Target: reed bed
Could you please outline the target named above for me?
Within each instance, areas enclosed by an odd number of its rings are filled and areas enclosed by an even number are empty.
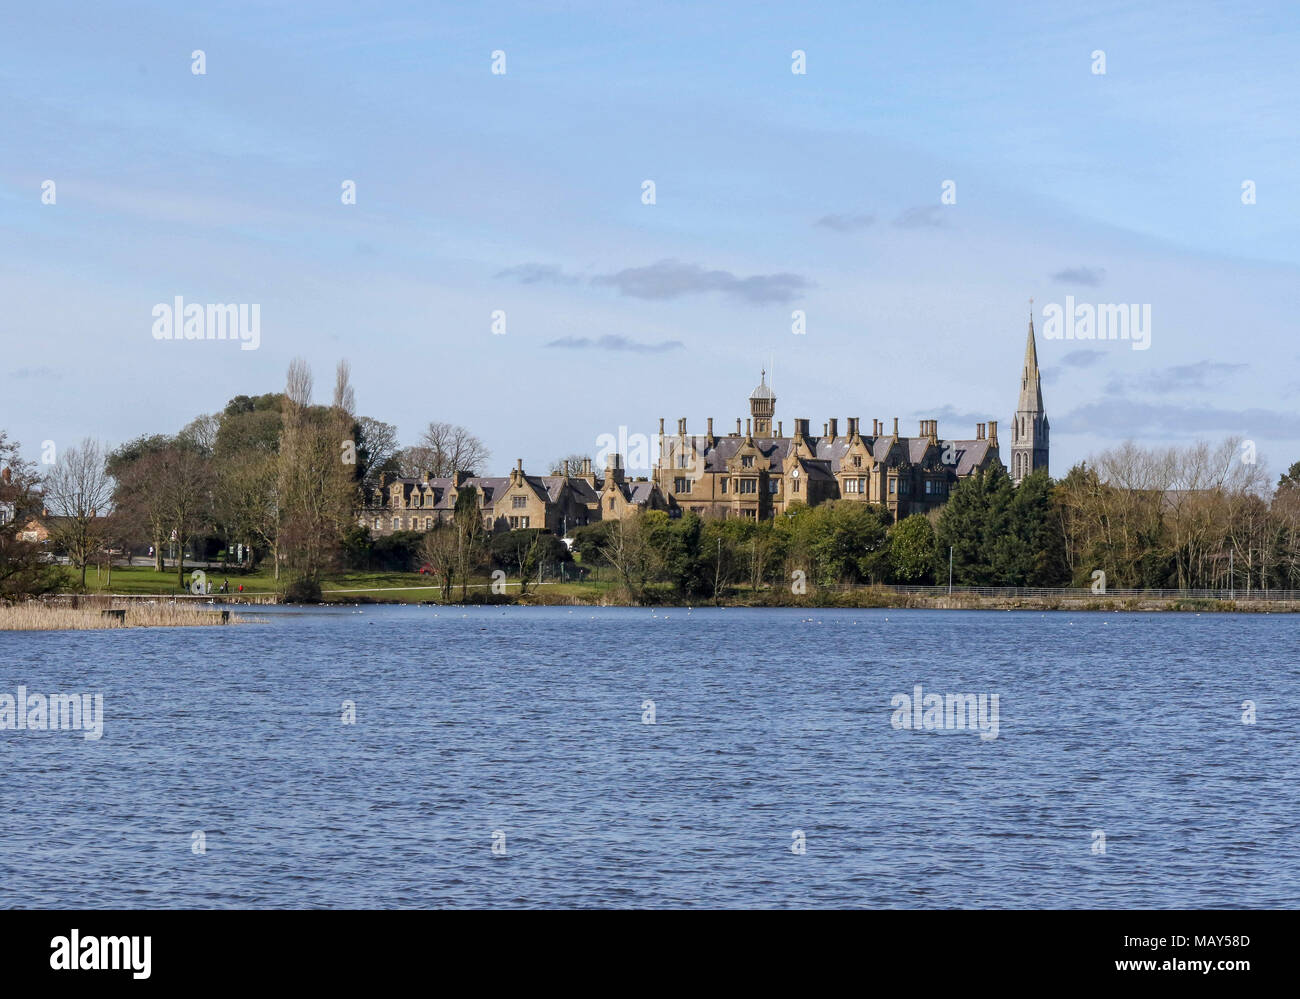
[[[180,604],[165,603],[151,604],[130,603],[122,607],[46,605],[37,601],[9,606],[0,605],[0,630],[25,631],[54,630],[92,630],[149,627],[219,626],[246,622],[232,613],[224,622],[222,612]]]

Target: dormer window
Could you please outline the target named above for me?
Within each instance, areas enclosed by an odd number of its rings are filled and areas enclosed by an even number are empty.
[[[754,465],[754,457],[751,455],[742,456],[742,468],[752,468]]]

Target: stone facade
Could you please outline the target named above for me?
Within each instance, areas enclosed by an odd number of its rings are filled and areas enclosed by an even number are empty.
[[[540,476],[526,474],[520,459],[508,477],[483,477],[460,473],[453,478],[428,476],[409,478],[383,476],[358,519],[377,537],[400,531],[425,531],[452,520],[458,495],[467,487],[475,488],[477,506],[485,528],[492,532],[539,527],[562,537],[573,529],[603,519],[619,519],[641,509],[667,509],[667,503],[648,479],[625,480],[621,460],[616,454],[610,458],[603,479],[594,475],[590,460],[584,460],[576,475]]]
[[[620,519],[647,508],[665,510],[674,517],[690,511],[704,517],[768,519],[800,502],[810,505],[837,499],[885,505],[896,518],[932,511],[945,503],[953,486],[961,479],[1001,464],[997,421],[976,424],[973,438],[942,439],[936,419],[920,419],[916,436],[902,436],[897,416],[890,427],[874,418],[869,429],[856,417],[826,420],[819,436],[811,431],[808,418],[794,419],[792,436],[784,436],[782,421],[775,420],[777,397],[763,374],[749,398],[749,416],[729,434],[716,435],[711,417],[702,436],[688,434],[685,418],[678,420],[677,434],[668,434],[660,419],[657,461],[649,479],[626,479],[620,454],[611,455],[601,478],[593,473],[590,460],[560,476],[528,476],[520,460],[508,477],[384,478],[360,518],[376,534],[428,529],[451,519],[459,491],[469,484],[476,488],[479,513],[487,530],[542,528],[558,535],[602,519]],[[1047,467],[1049,427],[1043,404],[1031,317],[1017,413],[1013,418],[1013,477],[1017,483],[1031,470]]]
[[[726,437],[715,435],[710,418],[705,435],[688,435],[685,420],[679,420],[677,435],[664,434],[661,420],[658,464],[653,477],[674,512],[691,512],[708,517],[771,518],[800,502],[811,506],[835,498],[886,505],[896,518],[929,511],[945,503],[951,488],[958,480],[986,468],[1001,465],[996,421],[977,424],[972,439],[954,440],[940,438],[937,420],[920,420],[918,436],[902,437],[896,417],[890,430],[878,419],[866,430],[857,418],[848,418],[842,431],[837,418],[826,422],[820,435],[811,434],[808,419],[795,419],[793,436],[785,437],[778,421],[775,434],[763,435],[754,428],[774,413],[775,398],[763,381],[751,397],[751,417]],[[761,402],[766,415],[754,415],[753,401]]]

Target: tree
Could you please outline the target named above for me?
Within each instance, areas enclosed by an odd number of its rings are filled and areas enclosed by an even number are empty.
[[[51,538],[59,548],[68,554],[70,562],[80,570],[80,587],[85,590],[87,567],[90,561],[102,548],[107,524],[106,518],[112,495],[112,481],[106,470],[104,451],[98,441],[88,438],[80,444],[68,447],[44,482],[45,503],[54,517],[49,524]]]
[[[363,415],[357,421],[356,455],[357,459],[357,477],[368,492],[377,487],[381,473],[399,474],[401,470],[398,457],[399,447],[396,426]]]
[[[417,457],[424,466],[410,473],[416,475],[427,472],[435,477],[454,477],[457,471],[474,472],[487,466],[490,454],[483,442],[465,427],[444,422],[431,422],[422,435],[412,457]]]
[[[743,544],[739,543],[736,530],[728,530],[728,520],[714,520],[704,521],[700,539],[700,554],[705,570],[705,576],[715,604],[719,604],[722,596],[742,574],[744,566]],[[740,523],[742,518],[731,518],[731,522]]]
[[[113,505],[128,538],[152,545],[155,571],[161,573],[165,567],[163,546],[168,534],[160,496],[154,488],[157,458],[160,453],[179,444],[176,438],[157,434],[141,436],[110,452],[106,463],[107,471],[114,480]]]
[[[667,520],[667,514],[661,511],[646,511],[630,517],[612,521],[607,536],[607,541],[600,549],[600,557],[615,570],[624,588],[632,600],[639,603],[644,599],[651,572],[652,553],[649,536],[653,528],[658,525],[659,520]]]
[[[178,444],[156,454],[148,465],[164,528],[177,548],[177,586],[185,589],[184,566],[186,545],[211,523],[211,492],[212,486],[210,461],[194,448]]]
[[[560,476],[564,475],[577,476],[582,468],[584,463],[592,460],[590,455],[578,453],[571,453],[551,462],[549,468],[549,474],[553,476]]]
[[[41,510],[40,481],[33,465],[21,459],[21,446],[8,438],[5,431],[0,430],[0,602],[9,603],[57,590],[62,581],[62,572],[47,560],[39,544],[24,537],[26,525]]]
[[[453,512],[453,523],[458,537],[457,572],[460,578],[462,602],[466,599],[470,574],[484,563],[488,549],[486,534],[478,501],[478,490],[472,486],[465,486],[458,491]]]
[[[1002,566],[1006,563],[1008,552],[997,552],[997,543],[1008,530],[1008,510],[1012,493],[1009,477],[1003,468],[995,466],[960,480],[951,493],[937,524],[937,553],[940,563],[950,550],[954,582],[964,585],[1000,585],[995,560]],[[946,576],[947,564],[942,566],[942,574]]]
[[[434,529],[424,534],[420,544],[420,556],[435,578],[439,580],[443,602],[450,603],[452,589],[460,555],[460,534],[452,524],[438,524]]]
[[[283,424],[284,394],[270,393],[257,397],[237,396],[230,401],[220,416],[214,449],[214,517],[225,538],[228,550],[238,543],[246,548],[246,564],[251,565],[256,559],[255,552],[272,554],[274,576],[278,580],[280,575],[279,538],[281,521],[280,482],[280,446]]]
[[[1278,492],[1285,489],[1294,489],[1300,487],[1300,460],[1291,465],[1287,471],[1280,478],[1277,487]]]
[[[928,517],[920,515],[912,515],[902,519],[890,529],[889,556],[890,575],[895,582],[906,584],[929,584],[933,582],[935,567],[938,561],[938,550],[935,530]]]
[[[341,552],[344,533],[352,523],[359,496],[355,472],[355,404],[347,362],[339,362],[331,407],[312,406],[312,375],[305,361],[296,358],[290,365],[287,376],[278,469],[278,493],[281,515],[279,545],[292,576],[290,586],[301,599],[315,599],[324,572],[335,564]]]
[[[184,442],[189,444],[201,453],[210,456],[214,451],[219,431],[220,417],[209,414],[205,414],[197,417],[184,427],[177,436]]]

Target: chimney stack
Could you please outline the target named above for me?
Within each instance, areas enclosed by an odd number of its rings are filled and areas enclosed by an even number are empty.
[[[745,419],[745,437],[748,438],[751,436],[751,427],[752,419]]]
[[[992,445],[997,445],[998,441],[997,434],[997,421],[989,421],[988,428],[987,438]]]
[[[898,417],[893,417],[893,435],[896,439],[899,435]]]
[[[709,417],[707,420],[707,437],[711,445],[714,438],[713,418]]]
[[[783,425],[782,421],[777,421],[777,437],[782,439],[783,435]]]
[[[807,437],[808,433],[808,427],[809,421],[805,418],[795,418],[795,431],[794,435],[796,439]]]
[[[985,424],[981,422],[976,424],[977,440],[983,440],[985,435]]]
[[[736,428],[735,435],[740,437],[741,429],[741,419],[737,417],[736,424]]]
[[[686,427],[687,421],[685,417],[679,418],[678,425],[678,430],[679,436],[686,436]]]
[[[830,440],[833,442],[838,436],[838,418],[831,418],[829,421],[829,431],[828,435]]]

